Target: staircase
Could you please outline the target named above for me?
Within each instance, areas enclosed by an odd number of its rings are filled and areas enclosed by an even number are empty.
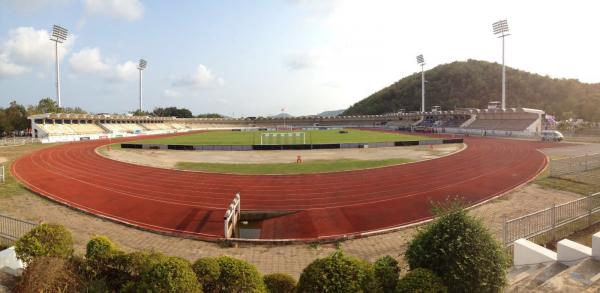
[[[561,240],[557,245],[557,252],[553,252],[526,240],[520,238],[515,244],[514,266],[509,271],[507,292],[600,292],[600,232],[593,235],[593,247],[590,248],[569,240]]]

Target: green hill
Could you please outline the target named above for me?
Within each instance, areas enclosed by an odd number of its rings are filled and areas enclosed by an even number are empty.
[[[575,117],[593,121],[600,121],[600,84],[586,84],[574,79],[556,79],[507,67],[507,107],[521,107],[542,109],[551,114],[558,115],[560,119]],[[465,62],[455,62],[441,65],[426,71],[426,109],[430,110],[432,105],[441,105],[443,110],[449,110],[457,108],[485,108],[490,100],[501,100],[501,64],[473,60],[469,60]],[[346,110],[343,115],[378,114],[395,112],[402,108],[408,111],[420,110],[421,100],[421,76],[419,72],[406,77],[360,101]]]

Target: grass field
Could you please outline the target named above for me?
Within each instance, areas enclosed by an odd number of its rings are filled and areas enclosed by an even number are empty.
[[[352,160],[348,159],[338,160],[319,160],[300,163],[257,164],[233,164],[211,163],[203,163],[181,162],[176,165],[177,169],[222,173],[247,174],[293,174],[316,173],[356,170],[402,164],[411,162],[411,160],[399,158],[400,159],[370,160]]]
[[[131,143],[160,144],[201,145],[252,145],[261,143],[261,133],[267,133],[267,131],[243,131],[239,132],[229,131],[213,131],[209,132],[155,139],[149,139],[132,141]],[[421,136],[400,134],[398,133],[389,133],[374,131],[347,129],[347,133],[340,133],[340,130],[316,130],[296,131],[305,133],[307,144],[347,143],[364,143],[417,140],[427,140],[432,138]],[[295,137],[286,140],[280,139],[271,144],[301,144],[303,141]],[[288,131],[277,131],[280,132],[290,132]]]

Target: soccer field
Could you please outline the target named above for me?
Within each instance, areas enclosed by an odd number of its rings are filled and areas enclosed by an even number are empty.
[[[155,139],[149,139],[132,141],[131,143],[151,144],[206,145],[248,145],[261,144],[261,133],[271,133],[276,131],[210,131],[202,133]],[[432,138],[422,136],[401,134],[397,133],[390,133],[375,131],[348,129],[344,130],[348,133],[341,133],[339,129],[332,129],[330,130],[299,130],[293,132],[303,132],[306,138],[306,144],[313,144],[344,143],[368,143],[379,142],[404,141],[427,140]],[[291,137],[289,138],[281,138],[271,141],[270,144],[301,144],[302,140],[298,137]],[[278,131],[279,132],[289,133],[290,131]]]

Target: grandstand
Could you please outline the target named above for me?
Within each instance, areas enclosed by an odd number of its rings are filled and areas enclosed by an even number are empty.
[[[340,128],[344,127],[367,128],[381,128],[412,131],[428,131],[482,135],[533,137],[540,134],[545,113],[540,110],[521,108],[504,109],[469,109],[420,113],[396,113],[381,115],[333,116],[324,117],[318,116],[305,116],[284,118],[272,117],[217,118],[185,118],[114,115],[60,114],[50,113],[30,116],[32,136],[46,142],[70,141],[153,134],[183,132],[194,130],[223,129],[238,129],[242,128],[253,129],[274,129],[283,124],[297,128]]]

